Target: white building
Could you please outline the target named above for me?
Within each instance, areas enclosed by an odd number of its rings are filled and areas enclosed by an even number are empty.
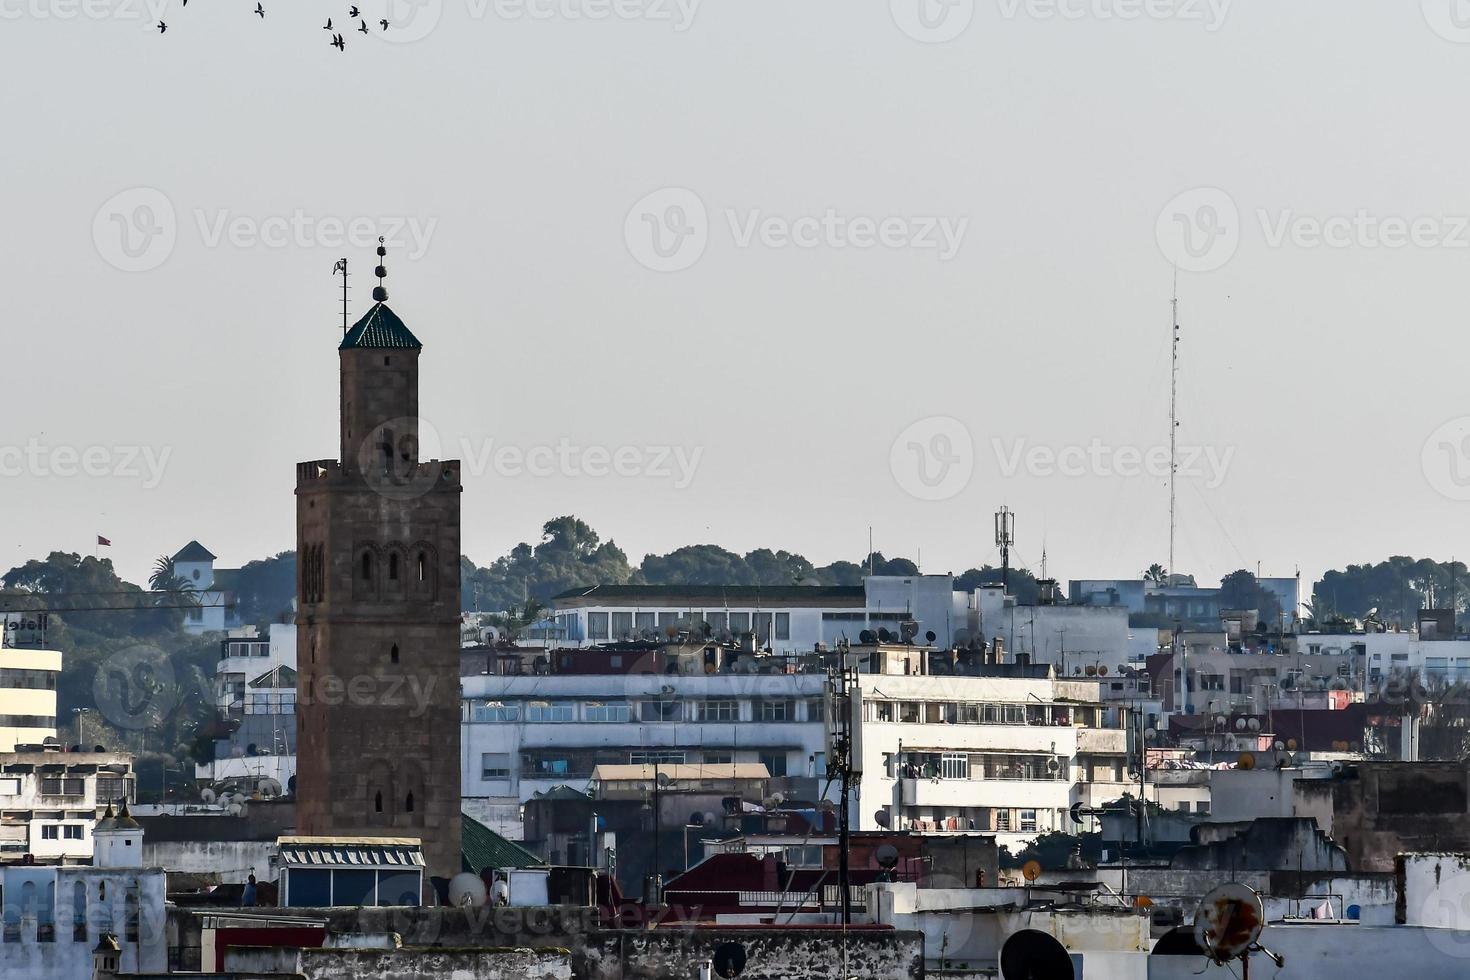
[[[130,755],[124,753],[66,752],[52,750],[0,754],[0,855],[14,857],[29,853],[42,860],[90,860],[95,852],[91,833],[101,811],[114,801],[133,801],[137,786]]]
[[[296,625],[277,623],[270,625],[268,638],[259,637],[253,629],[220,641],[220,657],[215,671],[214,691],[218,713],[237,726],[230,738],[216,741],[214,761],[196,767],[196,779],[208,782],[272,779],[289,789],[295,773],[296,717]]]
[[[953,591],[953,577],[948,575],[868,576],[863,586],[759,586],[603,585],[561,594],[551,599],[552,615],[566,646],[585,646],[628,640],[664,639],[673,631],[705,632],[713,638],[755,632],[759,645],[778,653],[812,651],[818,642],[830,647],[843,637],[856,644],[862,632],[887,630],[897,639],[905,623],[913,623],[917,640],[948,648],[966,624],[967,597]]]
[[[186,611],[184,629],[190,633],[222,632],[242,626],[238,614],[233,580],[239,569],[217,569],[213,566],[217,558],[197,541],[191,541],[173,556],[175,575],[182,578],[193,586],[198,605]]]
[[[518,808],[534,794],[561,785],[585,787],[597,766],[659,763],[719,766],[762,762],[774,777],[824,776],[827,733],[824,711],[825,674],[708,674],[509,676],[485,675],[463,677],[462,752],[462,806],[466,813],[510,839],[524,839]]]
[[[40,612],[22,612],[0,615],[0,690],[0,752],[11,752],[18,745],[37,745],[57,736],[57,681],[62,668],[62,653],[47,648],[48,613]]]
[[[91,866],[8,865],[0,869],[0,889],[4,902],[3,924],[0,928],[0,976],[10,980],[82,980],[93,975],[93,952],[106,936],[116,937],[119,973],[165,973],[168,969],[168,945],[166,913],[166,874],[162,869],[141,867],[142,832],[125,810],[115,816],[110,809],[89,834],[98,841],[97,857]]]
[[[1074,802],[1096,807],[1129,793],[1127,706],[1101,703],[1098,682],[1019,676],[913,676],[864,674],[859,677],[859,716],[854,735],[854,755],[861,760],[862,778],[851,821],[857,830],[993,831],[1000,844],[1017,848],[1044,831],[1077,831],[1067,811]]]
[[[989,642],[999,635],[1004,641],[1005,649],[1013,654],[1026,653],[1037,663],[1048,663],[1057,667],[1058,673],[1070,676],[1085,672],[1087,666],[1104,666],[1115,672],[1119,666],[1141,660],[1158,651],[1158,631],[1154,629],[1129,629],[1127,608],[1121,605],[1105,606],[1054,604],[1020,605],[999,586],[983,586],[974,592],[969,604],[976,611],[980,638]]]

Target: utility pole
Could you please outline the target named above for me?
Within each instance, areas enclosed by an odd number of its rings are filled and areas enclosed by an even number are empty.
[[[835,762],[840,788],[839,831],[839,897],[842,925],[851,925],[851,890],[849,861],[850,839],[850,801],[852,776],[860,771],[861,761],[855,758],[853,747],[853,727],[860,722],[854,718],[852,690],[856,680],[856,670],[848,667],[844,663],[829,672],[828,681],[833,690],[832,739],[829,767]],[[897,810],[891,824],[900,818]],[[901,795],[902,776],[900,768],[899,783]]]

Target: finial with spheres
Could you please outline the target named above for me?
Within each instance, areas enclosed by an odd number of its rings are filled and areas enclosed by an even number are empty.
[[[372,296],[375,302],[382,303],[388,299],[388,294],[383,282],[388,274],[384,264],[386,253],[384,238],[380,236],[377,251],[379,261],[374,272],[380,283],[374,287]]]

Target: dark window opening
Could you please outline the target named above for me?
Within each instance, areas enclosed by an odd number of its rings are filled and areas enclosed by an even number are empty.
[[[383,800],[381,790],[375,794],[375,812],[379,813],[383,812]]]
[[[398,555],[394,553],[389,554],[388,569],[388,578],[395,581],[399,578],[398,559]]]
[[[418,581],[422,582],[426,580],[426,576],[427,558],[424,552],[418,553],[417,568]]]
[[[372,559],[370,553],[363,553],[361,560],[361,576],[366,581],[370,581],[372,577]]]
[[[391,646],[390,655],[390,662],[396,664],[399,662],[399,648],[397,644]]]
[[[405,802],[405,812],[414,812],[414,796],[411,791],[407,796]]]

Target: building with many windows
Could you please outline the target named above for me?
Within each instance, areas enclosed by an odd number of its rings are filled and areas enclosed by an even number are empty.
[[[1103,703],[1097,680],[1056,680],[1045,666],[998,665],[993,676],[859,675],[854,703],[854,754],[863,767],[859,794],[853,805],[852,825],[861,830],[977,831],[995,833],[1000,844],[1015,847],[1045,831],[1076,831],[1067,812],[1073,803],[1097,807],[1129,792],[1128,706]]]
[[[205,782],[271,779],[288,789],[295,772],[297,674],[296,625],[279,623],[270,625],[268,637],[258,636],[252,628],[247,635],[230,636],[220,641],[220,658],[215,669],[214,692],[218,713],[232,729],[228,736],[216,740],[214,760],[196,767],[196,779]]]
[[[90,860],[93,855],[93,826],[103,810],[111,803],[135,799],[136,785],[132,755],[118,752],[62,752],[55,748],[0,754],[0,856],[30,854],[40,860]]]
[[[611,642],[662,640],[681,632],[713,638],[739,639],[743,634],[754,633],[758,646],[777,652],[811,652],[817,644],[833,645],[843,638],[858,643],[861,632],[886,630],[897,638],[907,622],[921,641],[948,647],[967,623],[967,595],[954,592],[952,575],[916,575],[912,576],[869,576],[862,586],[767,586],[601,585],[560,594],[551,600],[552,615],[566,646],[591,646]]]
[[[6,614],[3,620],[3,643],[0,647],[0,752],[13,752],[17,745],[35,745],[57,736],[57,681],[62,668],[62,653],[45,648],[47,616],[43,613]]]
[[[747,763],[763,764],[772,777],[819,777],[825,775],[826,727],[824,711],[825,674],[817,673],[624,674],[529,676],[480,675],[463,677],[462,791],[464,812],[511,839],[523,839],[519,806],[526,800],[559,786],[587,787],[598,766],[653,764],[723,767]]]

